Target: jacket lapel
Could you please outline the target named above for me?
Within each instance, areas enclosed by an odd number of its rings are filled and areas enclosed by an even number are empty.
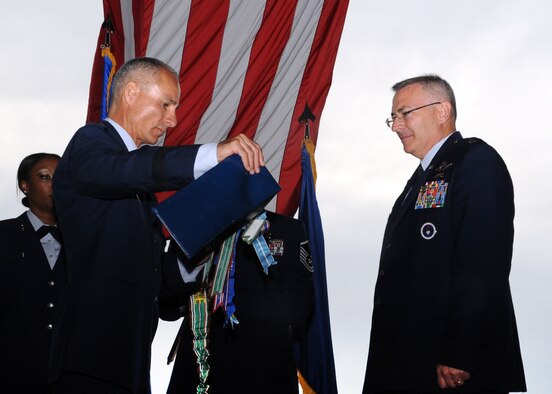
[[[427,180],[429,174],[431,174],[436,163],[440,163],[450,147],[457,141],[462,139],[461,133],[455,131],[447,140],[439,150],[428,167],[420,178],[416,179],[415,180],[416,172],[412,175],[403,192],[396,201],[389,219],[388,228],[386,231],[386,237],[391,235],[402,217],[410,210],[414,210],[414,205],[421,187]],[[410,185],[412,185],[411,191],[410,189]],[[408,194],[405,199],[406,192]]]
[[[99,123],[99,124],[110,137],[114,139],[119,146],[127,151],[128,151],[126,146],[123,140],[117,131],[111,123],[105,120],[104,120]]]
[[[17,218],[17,225],[19,249],[23,254],[23,258],[34,259],[40,262],[41,269],[46,269],[50,270],[49,264],[40,240],[28,218],[27,213],[25,212]]]
[[[416,180],[416,170],[407,183],[403,192],[396,201],[389,218],[388,224],[385,237],[387,238],[393,232],[400,220],[409,209],[413,209],[413,202],[418,193],[420,187],[425,181],[427,170]]]

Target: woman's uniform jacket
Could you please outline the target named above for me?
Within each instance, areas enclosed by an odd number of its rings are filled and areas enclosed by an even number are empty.
[[[52,333],[56,313],[58,309],[58,300],[67,280],[65,258],[62,249],[52,270],[50,266],[39,238],[25,213],[16,218],[0,221],[0,277],[2,281],[0,288],[0,393],[48,393],[48,366]]]

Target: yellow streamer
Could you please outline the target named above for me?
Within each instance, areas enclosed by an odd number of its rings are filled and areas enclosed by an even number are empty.
[[[312,140],[310,139],[304,139],[303,142],[308,152],[310,157],[311,165],[313,176],[314,184],[316,185],[317,176],[315,158],[314,156],[315,146]]]
[[[298,380],[301,386],[303,393],[304,394],[316,394],[316,393],[312,387],[311,387],[303,376],[297,368],[297,372]]]
[[[112,67],[109,74],[107,87],[106,98],[106,108],[109,108],[110,97],[112,80],[116,70],[116,60],[114,56],[111,52],[109,47],[104,47],[101,53],[102,57],[106,57],[106,56],[110,59],[112,63]]]

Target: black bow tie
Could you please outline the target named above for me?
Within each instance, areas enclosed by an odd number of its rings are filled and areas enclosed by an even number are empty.
[[[57,227],[54,226],[42,225],[36,232],[40,240],[41,239],[46,235],[51,234],[57,242],[61,243],[61,238],[60,233]]]

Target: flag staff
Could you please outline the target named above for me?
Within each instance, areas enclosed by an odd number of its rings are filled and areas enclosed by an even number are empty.
[[[316,118],[310,109],[308,105],[308,102],[306,102],[305,107],[303,112],[300,116],[299,118],[299,122],[305,125],[305,134],[304,138],[306,139],[310,139],[310,128],[309,121],[315,122]]]
[[[115,33],[114,32],[114,29],[110,13],[108,13],[107,17],[102,24],[102,29],[105,29],[104,43],[100,46],[101,48],[102,49],[111,47],[111,34]]]

